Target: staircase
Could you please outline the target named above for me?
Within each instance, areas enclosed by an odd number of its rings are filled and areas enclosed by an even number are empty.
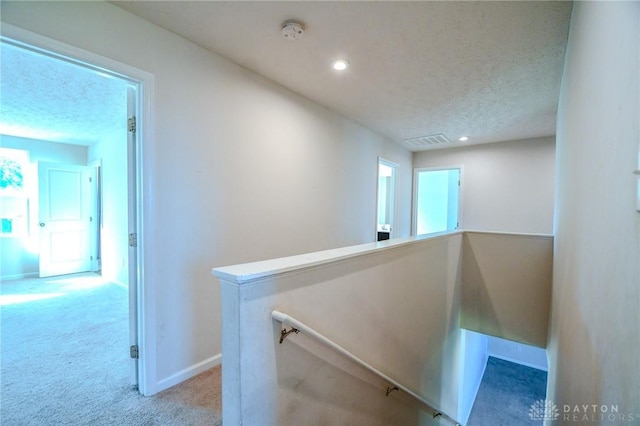
[[[550,301],[553,236],[458,231],[451,233],[412,237],[215,269],[222,291],[223,420],[228,425],[328,424],[375,425],[401,424],[442,425],[451,423],[408,396],[412,392],[437,408],[436,412],[464,421],[468,418],[474,400],[464,393],[477,388],[482,375],[476,370],[479,363],[471,342],[463,336],[466,329],[540,347],[546,346]],[[399,383],[410,392],[397,392],[378,376],[346,359],[343,355],[296,337],[294,344],[279,344],[282,325],[270,317],[273,311],[284,312],[328,337],[339,347]]]

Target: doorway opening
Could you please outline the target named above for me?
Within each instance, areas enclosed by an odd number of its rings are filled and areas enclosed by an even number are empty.
[[[414,175],[414,210],[413,231],[414,235],[419,235],[456,230],[460,227],[460,207],[461,167],[454,168],[422,169],[416,169]]]
[[[378,162],[377,200],[376,241],[387,240],[394,237],[395,231],[395,212],[398,164],[389,161],[379,157]]]
[[[138,387],[138,358],[129,355],[138,344],[138,310],[140,285],[138,262],[142,249],[137,243],[139,226],[142,222],[140,185],[142,173],[137,136],[140,130],[130,124],[139,115],[142,93],[142,82],[120,73],[36,46],[47,46],[52,43],[23,31],[9,29],[6,33],[18,33],[16,38],[0,37],[2,60],[2,117],[0,121],[0,134],[3,146],[28,152],[34,182],[31,193],[26,196],[26,233],[0,239],[3,253],[9,250],[22,250],[11,268],[2,268],[3,286],[15,278],[32,279],[39,276],[67,277],[71,274],[101,273],[100,280],[120,288],[126,309],[126,325],[119,331],[131,345],[104,349],[127,355],[123,359],[128,382]],[[65,51],[83,53],[69,46]],[[62,48],[57,43],[51,47],[56,50]],[[44,285],[50,281],[34,281]],[[36,41],[27,43],[17,39]]]
[[[535,405],[545,400],[548,368],[546,349],[500,338],[461,328],[461,349],[460,366],[461,376],[457,419],[468,426],[479,426],[489,424],[534,424],[542,419],[532,417],[538,407]],[[503,408],[495,410],[496,405]]]

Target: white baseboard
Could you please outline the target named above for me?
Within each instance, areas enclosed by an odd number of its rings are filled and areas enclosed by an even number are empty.
[[[543,365],[533,363],[525,361],[521,359],[512,358],[507,356],[499,355],[493,353],[489,353],[489,356],[524,366],[533,368],[544,371],[548,371],[548,367]]]
[[[154,394],[160,392],[178,384],[195,376],[220,364],[222,359],[222,354],[218,354],[201,362],[178,372],[162,380],[158,381]]]
[[[548,361],[545,349],[492,336],[488,337],[488,354],[493,357],[507,361],[545,371],[548,371]]]
[[[110,280],[110,284],[111,283],[120,287],[125,288],[123,289],[128,289],[129,287],[128,285],[119,281],[115,280]]]
[[[33,273],[19,274],[15,274],[2,276],[1,275],[0,280],[4,281],[20,279],[29,278],[38,278],[40,273],[36,272],[31,272]]]

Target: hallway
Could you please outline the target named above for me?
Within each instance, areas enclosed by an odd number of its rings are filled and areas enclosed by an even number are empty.
[[[495,426],[532,425],[540,425],[542,421],[531,419],[529,415],[532,405],[537,401],[545,399],[547,378],[547,372],[489,356],[486,368],[467,426],[482,426],[491,425]]]

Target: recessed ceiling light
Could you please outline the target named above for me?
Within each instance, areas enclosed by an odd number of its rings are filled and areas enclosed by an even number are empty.
[[[465,136],[461,136],[458,140],[462,142],[468,141],[469,139],[469,137]]]
[[[342,71],[346,70],[349,66],[349,62],[347,60],[343,59],[337,59],[339,60],[335,60],[332,64],[332,68],[337,71]]]

